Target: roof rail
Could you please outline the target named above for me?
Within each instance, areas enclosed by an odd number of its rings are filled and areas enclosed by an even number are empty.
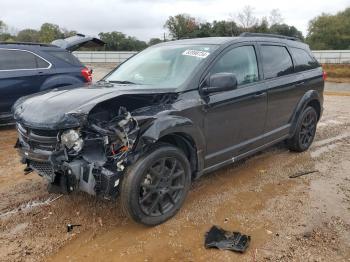
[[[54,47],[56,46],[53,45],[44,43],[40,43],[26,42],[8,42],[0,41],[0,44],[16,45],[26,45],[39,46]]]
[[[298,41],[301,42],[301,40],[299,38],[295,37],[280,35],[276,34],[260,33],[256,33],[244,32],[239,35],[241,37],[269,37],[274,38],[285,39],[294,41]]]

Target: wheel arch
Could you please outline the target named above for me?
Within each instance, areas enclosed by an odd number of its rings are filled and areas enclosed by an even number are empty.
[[[173,145],[181,149],[189,159],[193,178],[197,178],[204,168],[204,159],[203,155],[205,148],[205,139],[201,129],[195,125],[190,119],[179,116],[170,115],[170,116],[158,118],[146,129],[141,133],[137,148],[142,148],[144,145],[149,146],[158,142],[165,142]]]
[[[290,136],[294,135],[296,129],[299,116],[308,106],[311,106],[316,110],[318,118],[317,120],[319,121],[322,115],[322,105],[323,101],[322,96],[320,96],[318,92],[314,90],[309,90],[309,91],[305,93],[301,99],[299,101],[295,109],[290,121],[291,125],[290,132]]]
[[[198,163],[197,150],[195,142],[192,137],[187,134],[183,133],[170,133],[160,138],[158,141],[168,143],[178,148],[184,152],[189,161],[192,173],[192,177],[195,176],[195,173],[198,169]]]

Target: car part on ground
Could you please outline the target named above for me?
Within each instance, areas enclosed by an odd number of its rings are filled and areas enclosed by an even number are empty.
[[[67,233],[68,233],[72,231],[74,227],[79,227],[82,225],[80,224],[67,224]]]
[[[205,235],[205,247],[208,248],[216,248],[224,250],[229,250],[238,252],[242,253],[246,251],[246,250],[249,246],[251,239],[251,237],[247,235],[242,234],[238,232],[232,232],[226,231],[221,228],[217,226],[212,226],[212,227]]]

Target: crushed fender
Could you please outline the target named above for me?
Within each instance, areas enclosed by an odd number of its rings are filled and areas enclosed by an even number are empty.
[[[214,226],[206,233],[205,238],[205,247],[208,248],[216,248],[224,250],[229,250],[238,252],[242,253],[245,252],[248,247],[250,243],[251,237],[247,235],[242,234],[238,232],[232,232],[226,231],[219,227],[215,226]]]

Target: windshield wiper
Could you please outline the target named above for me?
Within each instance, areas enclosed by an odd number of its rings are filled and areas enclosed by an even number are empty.
[[[109,81],[110,83],[123,84],[129,84],[136,85],[136,83],[129,81],[124,80],[124,81],[115,80],[113,81]]]

